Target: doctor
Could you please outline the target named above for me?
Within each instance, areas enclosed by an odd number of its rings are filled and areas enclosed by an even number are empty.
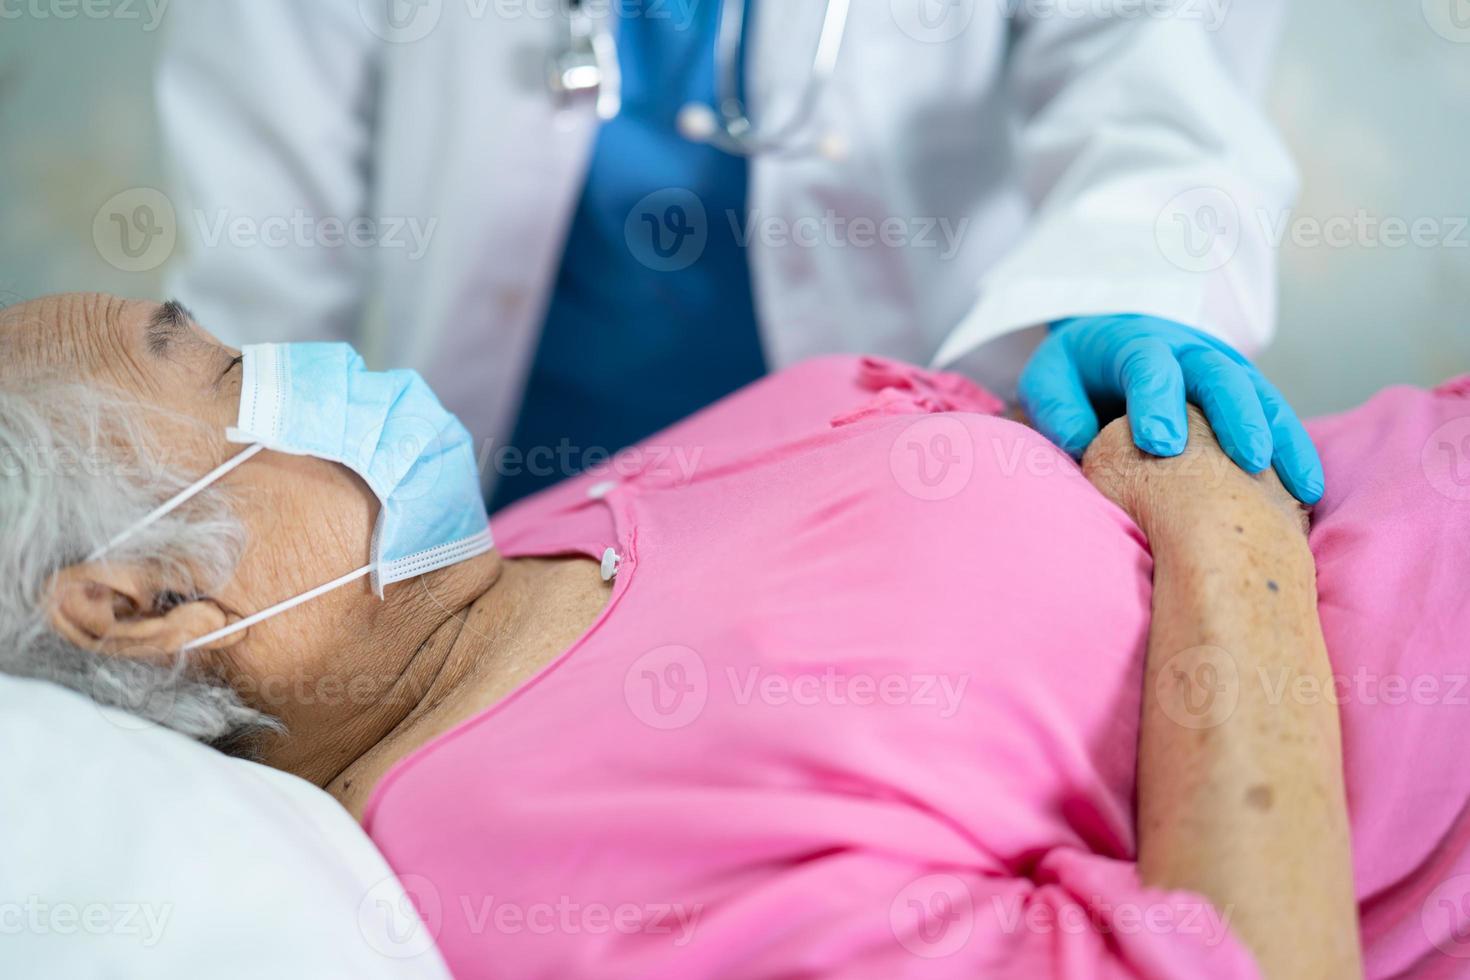
[[[1044,433],[1076,454],[1098,433],[1097,405],[1126,405],[1136,443],[1153,454],[1176,455],[1185,447],[1185,399],[1202,406],[1231,458],[1252,472],[1274,464],[1290,491],[1309,504],[1324,490],[1318,456],[1290,407],[1245,358],[1274,330],[1274,259],[1263,216],[1284,210],[1294,192],[1294,168],[1253,100],[1275,29],[1275,0],[551,0],[199,0],[174,8],[159,97],[189,252],[174,291],[235,343],[293,337],[352,340],[372,360],[419,368],[477,437],[498,504],[560,479],[773,369],[816,354],[857,350],[960,369],[1021,403]]]

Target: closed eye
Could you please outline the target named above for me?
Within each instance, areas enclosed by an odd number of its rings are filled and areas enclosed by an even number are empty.
[[[220,375],[216,382],[216,386],[220,383],[237,367],[243,363],[243,355],[238,355],[233,357],[224,371]]]

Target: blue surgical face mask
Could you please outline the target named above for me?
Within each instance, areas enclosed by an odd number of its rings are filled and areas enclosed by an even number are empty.
[[[228,440],[249,447],[154,511],[91,556],[94,560],[142,528],[153,523],[263,450],[324,459],[346,466],[363,479],[381,503],[367,566],[187,644],[184,651],[209,644],[363,577],[370,576],[374,592],[381,599],[385,585],[416,577],[488,552],[493,544],[469,432],[440,403],[419,375],[408,371],[370,372],[349,345],[331,343],[250,345],[242,349],[242,391],[237,425],[226,432]]]

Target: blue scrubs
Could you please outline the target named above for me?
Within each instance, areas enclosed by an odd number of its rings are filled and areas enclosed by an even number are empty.
[[[681,138],[676,129],[677,112],[688,101],[713,102],[713,49],[720,9],[718,1],[623,0],[617,38],[624,90],[621,114],[601,127],[511,441],[519,453],[495,455],[501,470],[492,508],[498,508],[565,478],[763,375],[766,367],[758,333],[746,253],[738,241],[746,220],[747,169],[745,159]]]

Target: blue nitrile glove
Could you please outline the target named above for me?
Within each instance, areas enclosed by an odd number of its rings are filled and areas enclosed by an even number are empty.
[[[1036,428],[1069,453],[1079,457],[1097,434],[1100,426],[1090,398],[1125,399],[1133,440],[1143,450],[1157,456],[1175,456],[1184,450],[1187,438],[1186,399],[1202,408],[1227,456],[1253,474],[1272,464],[1286,488],[1303,503],[1314,504],[1323,495],[1324,473],[1317,452],[1299,419],[1276,388],[1243,356],[1223,342],[1200,331],[1169,320],[1143,315],[1126,314],[1068,319],[1056,322],[1019,377],[1019,397]]]

